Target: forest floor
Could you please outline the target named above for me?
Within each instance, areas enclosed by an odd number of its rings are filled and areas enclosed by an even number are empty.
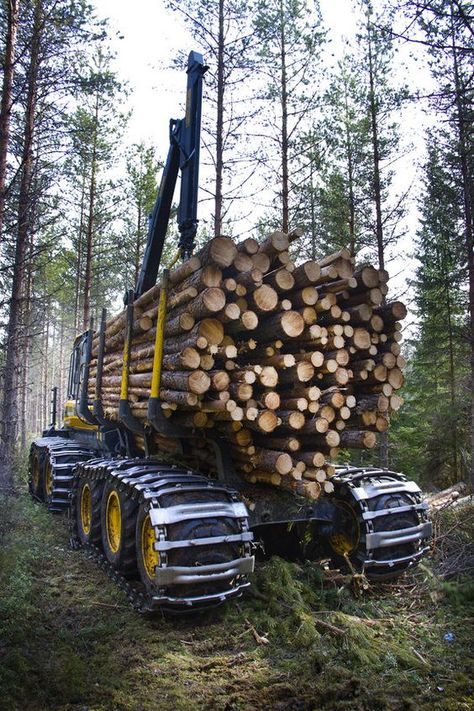
[[[361,711],[427,709],[474,710],[473,620],[474,582],[461,573],[446,583],[435,574],[452,547],[455,558],[462,547],[469,548],[474,530],[474,507],[438,514],[439,552],[397,583],[373,586],[357,599],[340,578],[330,584],[316,564],[297,565],[274,558],[258,567],[251,590],[242,599],[195,618],[142,617],[131,609],[123,595],[83,552],[69,550],[66,518],[53,516],[22,492],[0,505],[0,710],[139,711],[203,709],[229,711],[261,709],[301,710],[318,709]]]

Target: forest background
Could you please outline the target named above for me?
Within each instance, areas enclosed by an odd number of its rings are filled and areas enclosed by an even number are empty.
[[[474,289],[473,212],[474,192],[473,95],[474,16],[471,4],[462,0],[354,1],[346,37],[340,34],[335,11],[324,13],[327,4],[300,0],[181,0],[168,0],[159,10],[180,31],[178,45],[168,58],[175,71],[158,66],[150,105],[183,113],[185,46],[202,52],[208,65],[204,102],[199,240],[218,234],[261,237],[273,229],[305,229],[295,259],[316,258],[347,245],[361,260],[389,270],[392,277],[390,298],[401,298],[409,307],[402,348],[408,361],[403,408],[393,417],[388,446],[389,464],[430,487],[442,487],[472,476],[474,443]],[[0,485],[11,487],[13,453],[49,423],[50,388],[57,385],[64,400],[71,342],[104,307],[117,312],[126,289],[134,285],[146,240],[148,215],[155,199],[161,163],[167,152],[166,124],[159,128],[160,143],[131,134],[134,81],[124,82],[114,50],[121,38],[97,8],[79,0],[8,0],[0,5],[2,91],[0,111],[0,334],[1,406]],[[177,236],[172,225],[168,241],[170,253]],[[160,87],[160,70],[169,83]]]

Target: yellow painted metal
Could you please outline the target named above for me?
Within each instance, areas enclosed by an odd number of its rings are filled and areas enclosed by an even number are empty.
[[[110,548],[113,553],[117,553],[119,551],[121,540],[121,532],[122,528],[120,499],[116,491],[112,490],[108,495],[106,507],[106,530],[107,540]]]
[[[160,296],[158,309],[156,333],[154,354],[151,391],[150,396],[158,399],[160,387],[163,354],[164,333],[166,314],[167,291],[169,271],[166,268],[163,273],[160,291]]]
[[[127,328],[124,344],[123,353],[123,362],[121,382],[121,387],[120,396],[121,400],[128,400],[128,383],[129,361],[129,329]]]
[[[67,400],[64,406],[64,410],[63,423],[66,428],[88,430],[97,430],[98,426],[87,423],[80,418],[77,413],[76,406],[76,402],[72,400]],[[92,405],[88,408],[92,410]]]
[[[40,477],[40,471],[39,458],[38,454],[35,454],[32,461],[32,486],[34,491],[37,492],[39,487]]]
[[[176,253],[174,257],[166,268],[166,269],[170,270],[177,262],[181,256],[181,249],[179,248]]]
[[[156,551],[154,546],[156,539],[154,528],[151,522],[150,515],[148,514],[143,521],[141,529],[141,551],[144,568],[146,573],[150,580],[154,580],[155,576],[155,569],[159,564],[159,553]]]
[[[45,466],[45,492],[48,497],[51,496],[53,489],[53,476],[51,462],[47,458]]]
[[[83,530],[86,535],[90,533],[91,528],[92,516],[92,496],[90,488],[88,484],[86,483],[83,488],[81,493],[80,508],[81,525]]]

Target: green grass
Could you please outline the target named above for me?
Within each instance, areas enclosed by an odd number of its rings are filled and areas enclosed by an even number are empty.
[[[135,614],[120,591],[83,553],[68,549],[66,520],[49,514],[24,494],[0,505],[0,708],[9,711],[59,709],[63,711],[153,711],[163,709],[213,709],[225,711],[263,709],[299,710],[322,709],[353,711],[444,709],[451,711],[474,709],[474,666],[472,658],[473,583],[467,579],[440,583],[428,562],[395,585],[373,587],[361,598],[355,599],[343,580],[331,586],[315,564],[298,565],[275,558],[257,567],[251,591],[241,600],[194,618],[152,618]],[[443,640],[447,631],[455,634],[452,642]]]

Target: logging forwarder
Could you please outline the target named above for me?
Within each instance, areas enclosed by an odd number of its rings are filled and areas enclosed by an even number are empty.
[[[297,485],[278,488],[238,474],[230,445],[218,427],[199,430],[185,426],[189,415],[167,418],[162,407],[162,362],[166,347],[165,326],[169,308],[170,283],[192,262],[197,225],[197,210],[202,84],[206,68],[201,54],[190,52],[187,69],[186,112],[182,119],[170,121],[170,148],[150,222],[147,243],[137,285],[125,295],[126,312],[109,321],[104,310],[97,334],[92,327],[76,339],[72,351],[63,424],[57,427],[56,389],[53,395],[52,425],[31,445],[29,486],[32,496],[45,503],[52,512],[69,512],[72,546],[87,549],[125,591],[133,605],[144,612],[157,609],[194,610],[216,605],[241,594],[249,584],[248,575],[253,571],[257,549],[284,555],[314,557],[330,554],[337,563],[347,563],[376,581],[397,577],[425,554],[432,531],[419,487],[400,473],[372,467],[340,466],[331,468],[332,477],[324,488],[315,481],[311,489]],[[138,417],[131,401],[130,359],[134,351],[134,309],[149,292],[159,295],[153,341],[142,344],[153,354],[152,375],[146,394],[144,417]],[[174,271],[163,269],[160,284],[156,286],[178,173],[181,177],[178,217],[180,266]],[[112,418],[104,403],[104,386],[112,338],[118,338],[123,345],[120,380],[107,388],[120,392],[117,416]],[[197,438],[204,441],[213,461],[202,473],[190,466],[193,440]],[[281,464],[291,457],[283,451],[275,461],[282,470],[266,473],[284,483],[287,476]],[[312,499],[298,494],[312,491]],[[181,391],[180,398],[194,400]],[[248,447],[250,458],[256,448]],[[175,357],[183,359],[184,350]]]

